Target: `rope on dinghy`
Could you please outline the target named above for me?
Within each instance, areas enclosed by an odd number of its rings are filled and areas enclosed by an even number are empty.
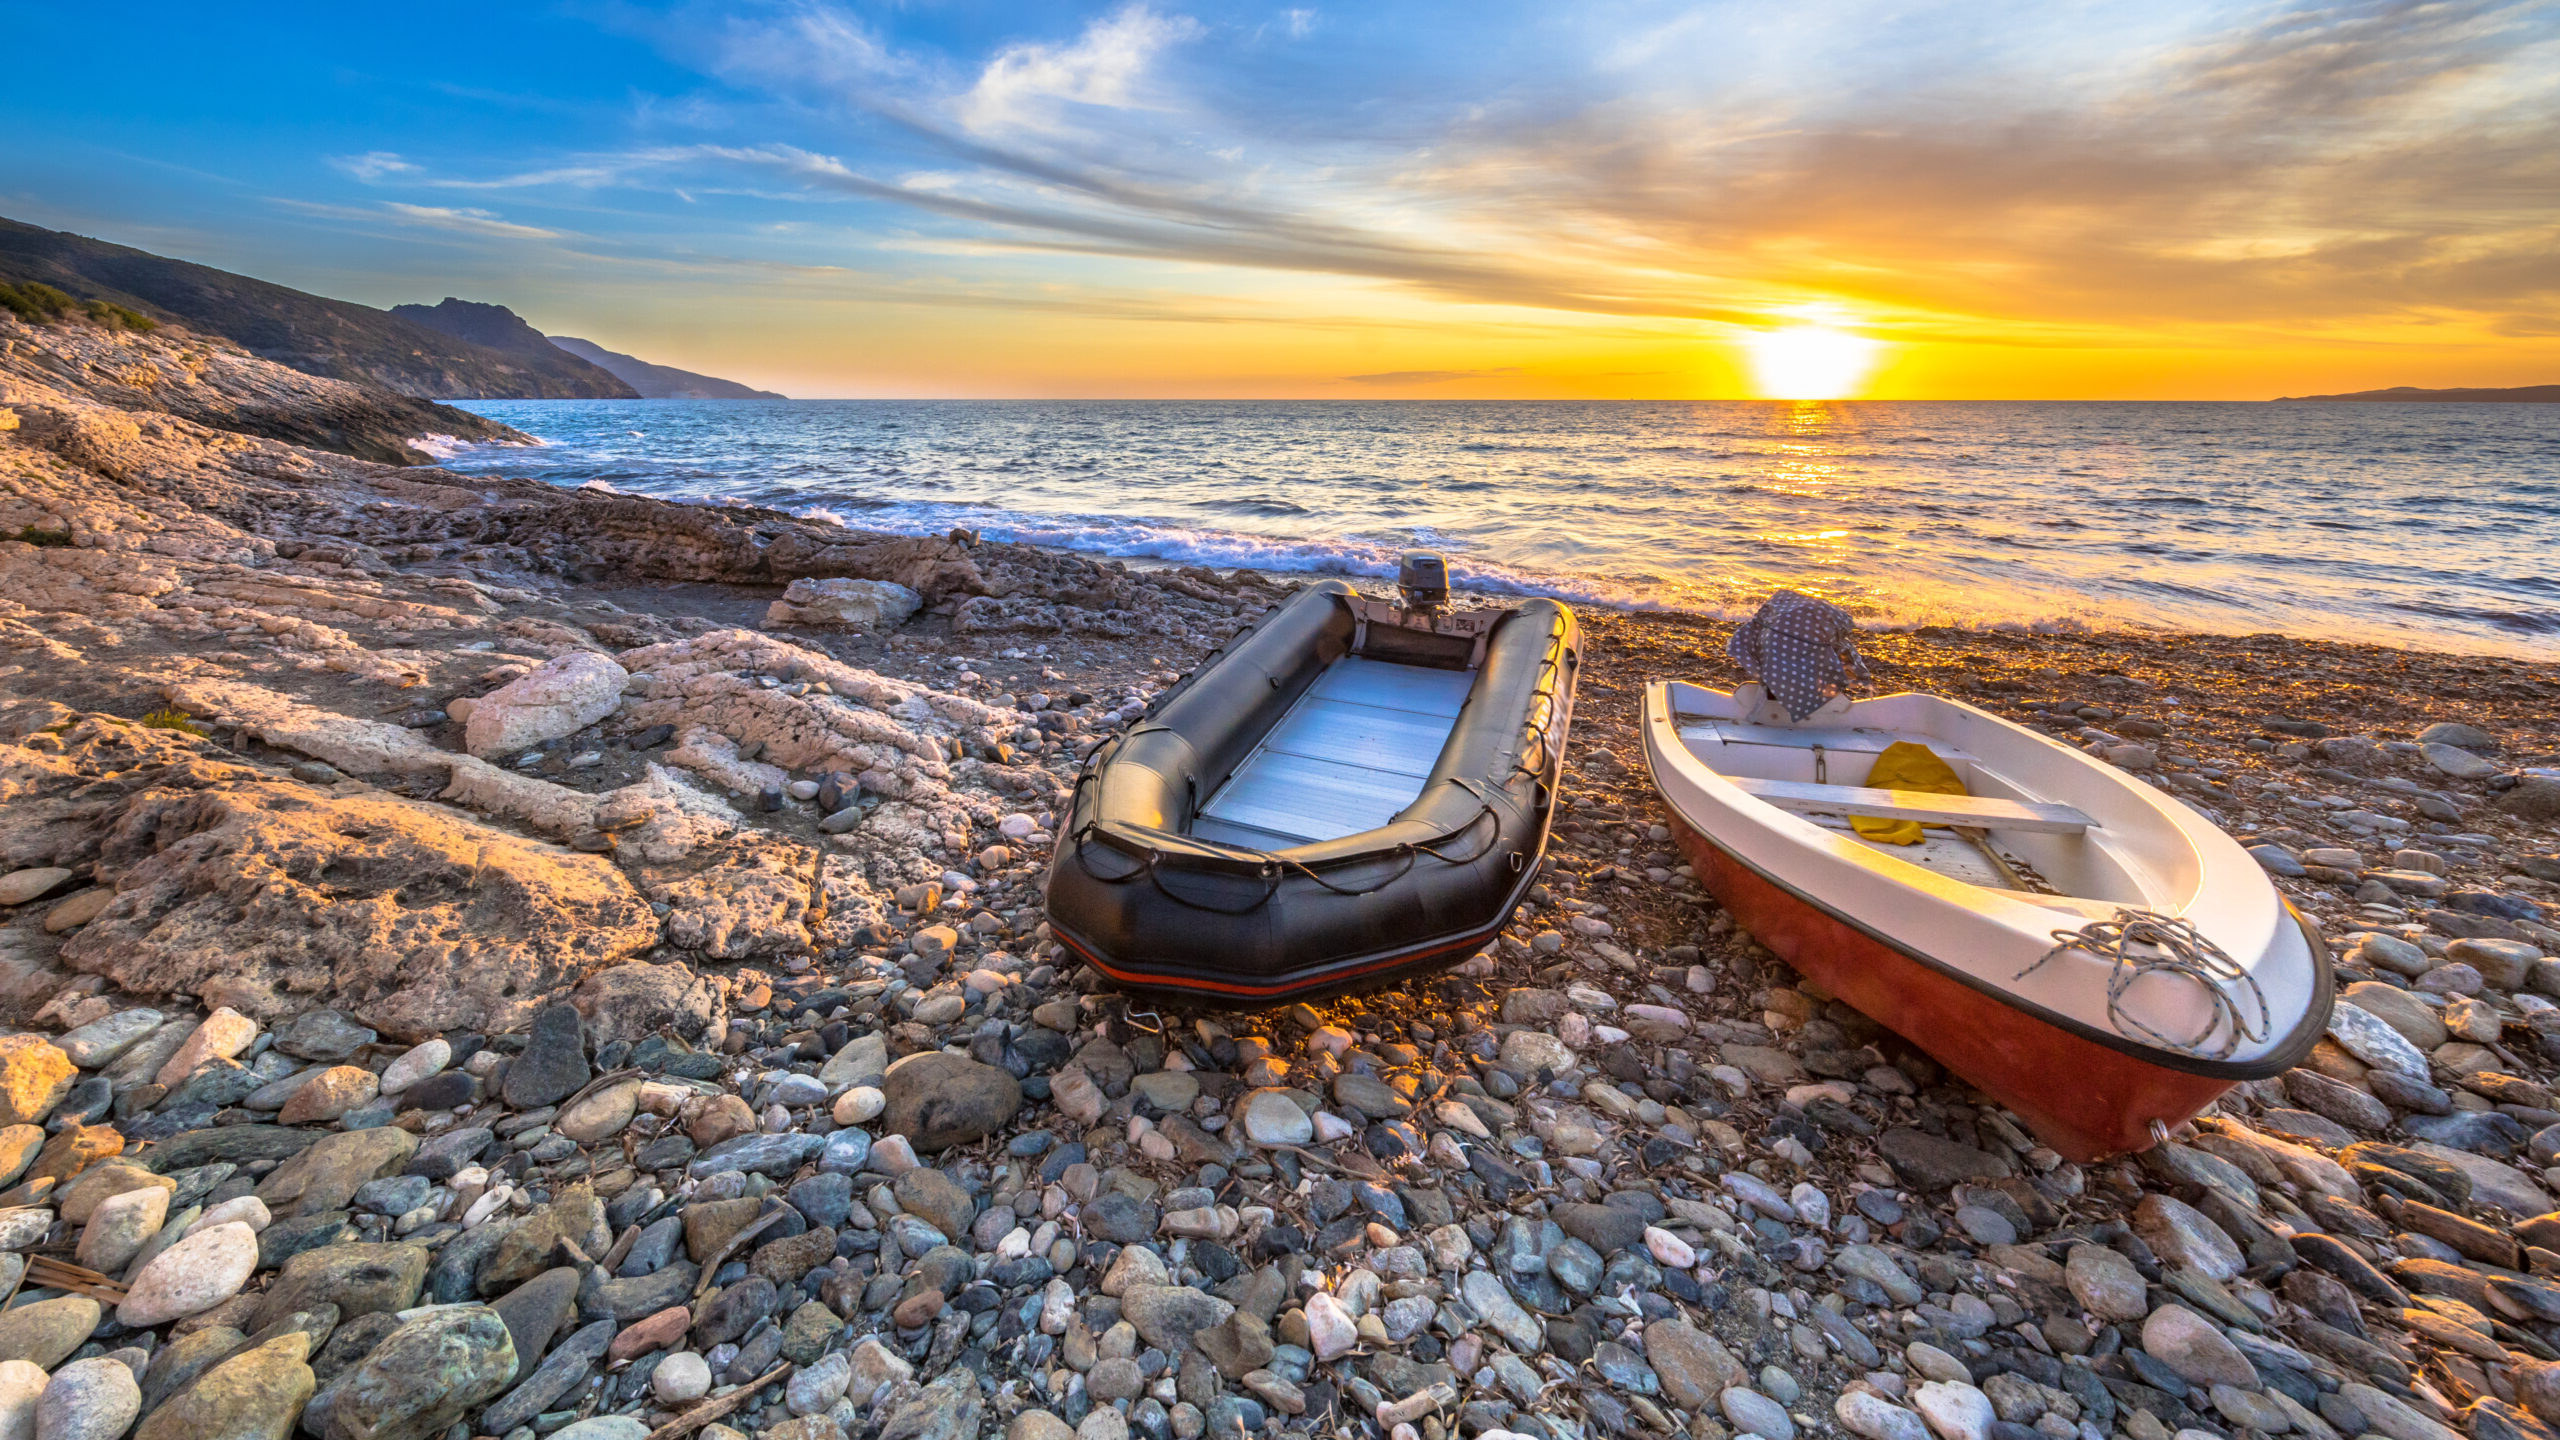
[[[2119,1033],[2202,1058],[2225,1060],[2244,1043],[2265,1039],[2271,1016],[2266,998],[2253,976],[2188,920],[2133,908],[2119,908],[2111,918],[2073,930],[2051,931],[2055,946],[2011,978],[2021,981],[2058,956],[2076,949],[2112,963],[2108,987],[2109,1016]],[[2135,982],[2153,974],[2183,978],[2204,991],[2211,1003],[2209,1018],[2193,1038],[2184,1040],[2164,1035],[2127,1011],[2123,1000]],[[2234,980],[2244,986],[2257,1015],[2254,1023],[2247,1018],[2228,988]],[[2208,1044],[2217,1033],[2223,1036],[2219,1044]]]

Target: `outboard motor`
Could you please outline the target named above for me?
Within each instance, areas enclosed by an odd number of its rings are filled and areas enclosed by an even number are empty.
[[[1422,550],[1404,552],[1400,561],[1398,583],[1406,609],[1426,613],[1437,610],[1447,603],[1449,589],[1445,561],[1437,552]]]

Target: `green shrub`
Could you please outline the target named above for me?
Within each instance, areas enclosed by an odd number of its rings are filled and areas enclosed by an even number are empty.
[[[66,293],[50,285],[30,281],[13,285],[0,282],[0,308],[5,308],[29,324],[50,323],[80,309],[79,303]]]
[[[66,530],[44,530],[30,524],[9,538],[38,547],[66,547],[74,544],[71,536]]]
[[[60,289],[40,282],[30,281],[13,284],[0,282],[0,307],[28,324],[49,324],[80,316],[111,330],[122,329],[144,334],[158,328],[157,321],[127,307],[101,300],[80,301]]]
[[[148,333],[158,328],[158,322],[132,309],[106,301],[93,300],[86,303],[84,310],[91,320],[109,329],[122,329],[140,333]]]
[[[162,708],[144,716],[140,723],[146,727],[175,731],[203,737],[209,732],[184,710],[173,708]]]

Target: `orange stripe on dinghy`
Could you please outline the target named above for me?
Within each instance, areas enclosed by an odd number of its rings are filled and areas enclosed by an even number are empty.
[[[1416,964],[1455,950],[1481,946],[1491,931],[1437,944],[1364,965],[1269,985],[1251,985],[1229,982],[1172,977],[1153,972],[1125,969],[1106,961],[1070,935],[1056,931],[1060,942],[1109,978],[1119,982],[1165,989],[1192,990],[1256,998],[1270,998],[1305,990],[1321,988],[1400,967]]]

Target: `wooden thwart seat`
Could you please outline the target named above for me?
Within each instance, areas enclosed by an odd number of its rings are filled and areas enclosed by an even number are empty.
[[[1987,797],[1949,795],[1727,776],[1737,788],[1778,808],[1795,812],[1847,814],[1916,821],[1920,824],[2045,833],[2077,834],[2099,826],[2093,818],[2071,806],[2052,803],[2027,803]]]

